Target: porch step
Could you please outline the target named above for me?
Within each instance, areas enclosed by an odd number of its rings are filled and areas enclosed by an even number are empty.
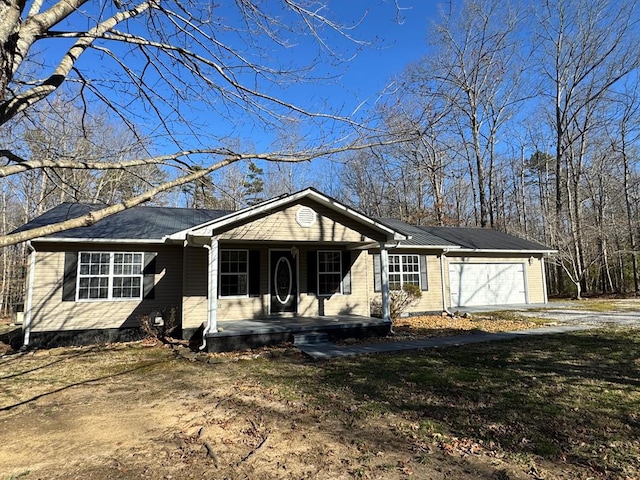
[[[294,334],[294,345],[307,345],[312,344],[325,343],[329,342],[329,336],[327,333],[317,332],[309,332],[305,333]]]

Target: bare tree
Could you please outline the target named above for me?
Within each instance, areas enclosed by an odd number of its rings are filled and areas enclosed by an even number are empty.
[[[432,42],[437,53],[426,60],[422,66],[423,75],[433,78],[435,86],[434,94],[441,95],[446,103],[450,105],[450,121],[454,132],[459,136],[464,155],[467,160],[479,208],[477,221],[482,227],[495,224],[491,207],[492,174],[496,160],[496,146],[500,132],[506,121],[513,115],[515,106],[523,100],[521,80],[524,67],[521,56],[524,49],[517,38],[519,19],[515,10],[508,3],[491,1],[471,0],[464,2],[460,12],[450,12],[435,27]]]
[[[541,44],[538,63],[540,67],[543,81],[543,92],[549,99],[552,112],[549,116],[553,128],[556,161],[555,170],[555,216],[554,243],[559,243],[561,237],[567,234],[572,238],[572,255],[567,257],[577,264],[570,269],[576,272],[586,271],[583,245],[582,222],[582,182],[589,138],[595,129],[594,116],[602,106],[613,86],[638,67],[634,28],[637,16],[634,2],[583,2],[576,0],[547,0],[540,12],[538,30]],[[569,221],[565,223],[565,212]]]
[[[619,247],[621,263],[620,269],[621,283],[621,288],[624,292],[625,287],[623,254],[629,253],[631,261],[632,290],[637,294],[640,290],[640,276],[638,264],[638,229],[640,225],[638,221],[638,204],[640,200],[638,193],[638,173],[637,169],[638,155],[638,142],[640,138],[640,93],[638,84],[634,81],[628,81],[620,92],[615,96],[615,100],[612,104],[615,111],[612,116],[614,120],[606,123],[606,131],[613,158],[618,158],[619,169],[611,173],[621,180],[620,188],[613,188],[612,190],[622,194],[622,203],[625,214],[624,223],[629,248]],[[624,227],[619,230],[624,232]]]
[[[172,169],[172,178],[92,214],[91,218],[76,219],[40,231],[0,237],[0,245],[7,245],[61,229],[89,224],[102,217],[153,199],[158,194],[193,182],[239,160],[256,160],[294,162],[316,158],[371,143],[385,142],[378,137],[364,141],[361,129],[338,111],[328,111],[325,105],[310,102],[304,105],[287,101],[287,86],[319,81],[312,68],[326,58],[336,67],[353,56],[365,43],[352,36],[362,17],[339,23],[325,5],[309,0],[288,0],[282,3],[245,0],[220,5],[208,3],[147,0],[127,2],[104,0],[58,0],[53,2],[8,0],[0,4],[0,138],[6,138],[5,133],[38,115],[49,111],[49,103],[60,91],[72,96],[70,101],[89,112],[99,103],[132,132],[153,140],[145,155],[110,163],[99,159],[27,158],[9,144],[0,144],[0,155],[7,163],[0,168],[0,179],[46,168],[61,170],[120,170],[153,165]],[[272,152],[230,147],[229,139],[246,125],[260,131],[276,130],[291,121],[306,125],[302,133],[313,141],[313,147],[294,152]],[[81,131],[85,128],[84,115],[74,126]],[[297,57],[290,54],[295,48],[306,53]],[[296,58],[308,59],[301,64]]]

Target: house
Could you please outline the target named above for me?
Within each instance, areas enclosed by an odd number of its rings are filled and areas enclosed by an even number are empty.
[[[435,312],[467,306],[542,303],[547,301],[544,272],[544,257],[551,252],[544,246],[493,230],[414,226],[392,219],[372,219],[312,188],[281,196],[235,212],[212,210],[137,206],[87,226],[53,234],[29,241],[30,253],[24,328],[26,346],[136,338],[141,318],[175,316],[184,338],[203,337],[202,348],[224,350],[285,340],[294,332],[323,330],[352,337],[354,332],[383,333],[389,332],[389,289],[400,288],[405,283],[417,284],[424,294],[410,313]],[[88,214],[101,206],[92,204],[64,203],[33,220],[18,230],[46,225]],[[371,318],[371,303],[376,299],[382,303],[382,319]]]

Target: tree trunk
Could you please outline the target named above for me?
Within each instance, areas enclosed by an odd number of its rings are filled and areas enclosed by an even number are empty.
[[[633,217],[632,202],[630,196],[630,177],[629,160],[627,155],[625,139],[623,130],[622,147],[622,154],[624,174],[623,182],[626,216],[629,239],[629,244],[631,252],[633,279],[633,287],[636,294],[640,291],[640,278],[638,270],[638,257],[636,252],[637,246],[635,231],[633,224],[634,220]]]

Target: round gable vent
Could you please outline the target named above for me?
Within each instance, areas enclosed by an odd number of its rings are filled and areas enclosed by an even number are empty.
[[[314,225],[317,216],[315,211],[309,207],[301,206],[296,213],[296,221],[300,226],[304,228],[308,228]]]

